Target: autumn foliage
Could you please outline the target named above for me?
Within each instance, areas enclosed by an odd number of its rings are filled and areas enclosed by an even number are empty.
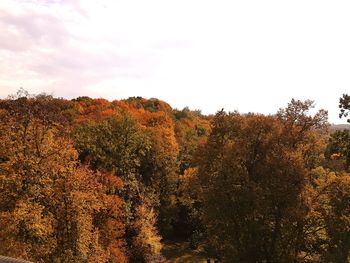
[[[248,114],[220,111],[214,116],[205,116],[199,111],[173,109],[163,101],[138,97],[117,101],[79,97],[73,100],[58,99],[44,94],[34,96],[22,91],[0,102],[0,254],[40,262],[167,262],[162,253],[164,241],[188,241],[193,249],[201,249],[210,257],[215,257],[225,262],[350,262],[350,183],[349,176],[350,136],[347,130],[328,133],[327,112],[321,110],[311,115],[314,102],[293,100],[274,115]],[[340,117],[347,117],[349,108],[347,94],[340,99]]]

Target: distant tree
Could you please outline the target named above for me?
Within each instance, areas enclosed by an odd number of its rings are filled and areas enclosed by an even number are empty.
[[[86,103],[94,101],[93,100],[93,99],[87,96],[80,96],[76,98],[71,101],[83,102],[87,102]]]

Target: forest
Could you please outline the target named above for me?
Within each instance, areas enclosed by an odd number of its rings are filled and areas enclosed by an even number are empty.
[[[173,242],[188,242],[192,249],[202,248],[208,258],[217,258],[220,262],[275,263],[324,262],[343,263],[350,262],[350,129],[331,130],[326,110],[314,110],[314,101],[292,99],[288,105],[271,115],[219,111],[214,115],[203,115],[200,110],[174,109],[164,101],[139,97],[111,101],[83,96],[70,100],[43,94],[31,95],[23,89],[16,94],[0,100],[0,255],[37,262],[69,263],[73,262],[130,263],[167,262],[163,245]],[[339,117],[350,122],[350,96],[344,93],[339,100]]]

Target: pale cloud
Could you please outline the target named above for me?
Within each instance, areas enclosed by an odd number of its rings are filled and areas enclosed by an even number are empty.
[[[80,7],[77,2],[55,1],[18,1],[5,4],[6,8],[0,9],[1,32],[0,55],[1,78],[0,83],[3,88],[0,95],[4,96],[11,86],[16,86],[12,90],[20,86],[32,90],[46,90],[63,96],[78,95],[88,91],[90,86],[102,82],[119,74],[132,74],[125,69],[131,69],[131,64],[142,58],[143,54],[129,54],[113,49],[113,43],[100,39],[96,39],[94,35],[82,35],[80,31],[75,34],[74,27],[76,20],[87,21],[86,14]],[[134,76],[139,77],[142,72],[138,71]]]
[[[264,1],[252,0],[244,1],[180,0],[176,1],[158,0],[141,1],[101,0],[39,0],[35,1],[1,0],[0,8],[0,96],[4,97],[22,87],[32,92],[46,91],[69,98],[82,95],[115,99],[131,96],[158,97],[177,107],[188,106],[201,109],[206,113],[212,113],[223,107],[229,110],[251,111],[271,113],[284,106],[292,97],[316,100],[317,106],[329,109],[331,122],[337,122],[337,103],[341,94],[350,91],[350,34],[350,3],[343,1],[332,2],[319,0],[301,1]]]

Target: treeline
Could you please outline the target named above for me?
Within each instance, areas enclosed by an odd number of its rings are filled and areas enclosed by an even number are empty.
[[[350,132],[346,130],[328,134],[327,112],[321,110],[311,116],[312,101],[293,101],[274,115],[246,114],[219,112],[214,116],[205,116],[199,111],[173,109],[163,101],[138,97],[115,101],[85,97],[69,100],[54,98],[45,94],[31,95],[22,90],[16,95],[0,101],[0,254],[40,262],[163,262],[162,245],[165,240],[188,240],[194,248],[201,246],[211,257],[218,257],[223,262],[349,262],[350,247]],[[348,118],[350,96],[344,95],[340,101],[340,117]]]

